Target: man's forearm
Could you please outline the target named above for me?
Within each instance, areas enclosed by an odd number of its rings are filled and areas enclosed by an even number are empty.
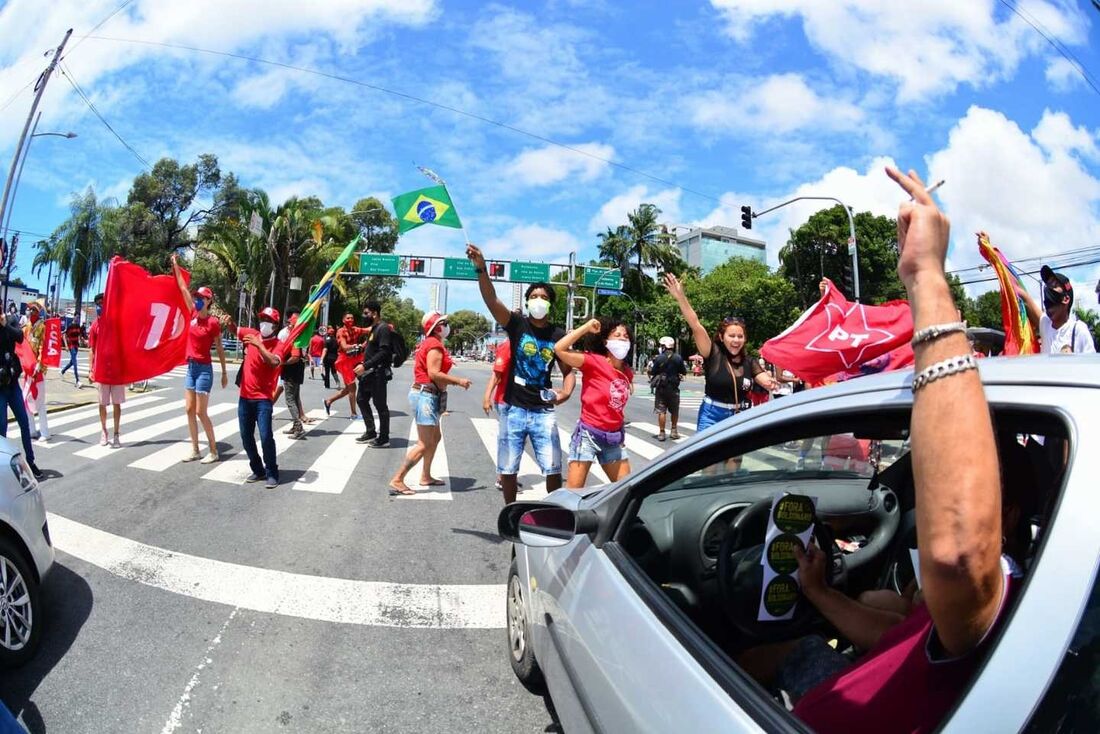
[[[863,605],[835,589],[827,587],[808,596],[809,600],[817,609],[837,630],[841,635],[862,651],[867,651],[876,645],[884,633],[904,619],[901,615]]]

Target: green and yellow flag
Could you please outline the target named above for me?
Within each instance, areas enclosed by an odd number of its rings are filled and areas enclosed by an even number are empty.
[[[409,192],[395,197],[392,201],[399,225],[400,234],[425,224],[432,224],[455,228],[463,227],[445,186],[440,185]]]

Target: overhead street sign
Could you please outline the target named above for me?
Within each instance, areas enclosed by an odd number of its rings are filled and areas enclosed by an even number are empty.
[[[595,292],[599,295],[612,296],[618,296],[623,295],[623,291],[617,289],[603,288],[597,288]]]
[[[359,253],[359,273],[365,275],[396,276],[400,275],[400,256],[391,254],[367,253]]]
[[[512,261],[510,268],[510,280],[513,282],[532,283],[549,281],[549,264],[545,263],[524,262],[520,261]]]
[[[444,278],[449,279],[477,280],[478,276],[472,263],[468,258],[445,258],[444,263]]]
[[[583,285],[587,287],[599,287],[611,289],[622,289],[622,276],[620,270],[609,268],[586,267],[584,272]]]

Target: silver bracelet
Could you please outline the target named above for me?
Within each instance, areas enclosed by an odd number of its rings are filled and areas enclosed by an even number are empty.
[[[914,394],[928,384],[941,378],[979,368],[977,362],[972,355],[967,354],[950,358],[934,364],[924,369],[914,377],[911,390]]]
[[[915,333],[911,341],[911,345],[914,346],[935,340],[948,334],[955,333],[965,333],[967,327],[964,321],[952,322],[932,325],[928,327],[921,329]]]

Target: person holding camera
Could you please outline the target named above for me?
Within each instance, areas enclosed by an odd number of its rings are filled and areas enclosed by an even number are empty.
[[[391,325],[381,320],[382,305],[376,301],[371,301],[366,304],[362,313],[363,323],[370,328],[370,335],[366,344],[362,363],[355,366],[354,370],[359,382],[357,389],[357,403],[365,424],[365,432],[356,439],[357,443],[365,443],[371,448],[389,447],[390,414],[388,406],[387,384],[392,378],[393,350],[393,330]],[[372,400],[378,413],[378,428],[377,433],[370,404]]]
[[[355,368],[363,352],[362,340],[369,333],[369,329],[356,327],[352,313],[346,313],[343,318],[342,325],[337,331],[336,335],[339,348],[339,352],[335,365],[337,372],[344,383],[344,387],[332,397],[324,399],[324,406],[327,414],[331,414],[331,405],[346,394],[349,399],[352,420],[358,419],[356,396],[357,390]]]
[[[22,373],[22,367],[19,358],[15,352],[16,346],[24,340],[24,331],[18,327],[18,314],[8,316],[0,312],[0,407],[2,411],[0,423],[0,436],[6,437],[8,424],[7,413],[9,406],[20,429],[22,446],[25,458],[35,478],[40,479],[44,476],[36,465],[26,407],[19,383],[19,377]]]

